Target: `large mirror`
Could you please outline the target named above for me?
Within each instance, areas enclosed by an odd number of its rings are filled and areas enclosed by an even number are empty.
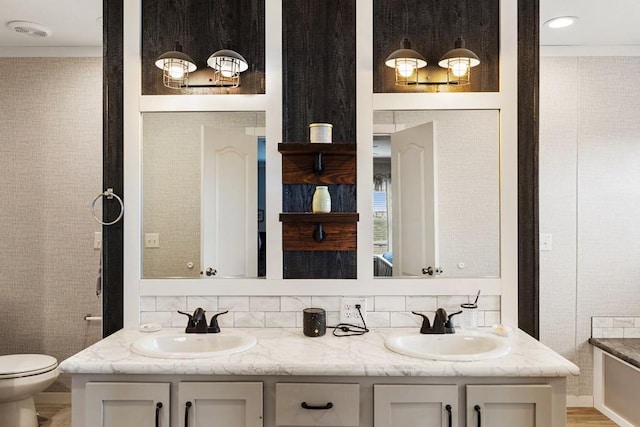
[[[498,277],[500,273],[500,177],[499,110],[468,110],[424,111],[374,111],[373,166],[373,218],[374,230],[373,265],[375,277],[471,278],[476,277]]]
[[[229,278],[264,277],[266,273],[265,182],[265,112],[155,112],[143,114],[142,191],[142,278]]]

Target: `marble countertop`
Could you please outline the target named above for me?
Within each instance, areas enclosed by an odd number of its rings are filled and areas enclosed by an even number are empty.
[[[636,367],[640,368],[640,338],[590,338],[589,342],[593,345],[619,358]]]
[[[268,375],[383,376],[459,376],[482,377],[492,376],[507,377],[563,377],[580,374],[578,367],[522,331],[515,330],[508,338],[512,350],[508,355],[486,361],[462,362],[434,361],[409,357],[392,352],[384,346],[384,340],[388,335],[414,333],[417,329],[374,329],[365,335],[349,337],[334,337],[328,330],[327,335],[317,338],[306,338],[299,329],[263,328],[227,328],[222,334],[250,334],[257,338],[257,344],[246,352],[203,359],[166,359],[143,357],[129,351],[130,345],[136,339],[149,334],[133,329],[124,329],[104,339],[62,362],[60,368],[62,372],[76,374],[166,374],[189,375]],[[153,334],[182,334],[184,329],[164,329]]]

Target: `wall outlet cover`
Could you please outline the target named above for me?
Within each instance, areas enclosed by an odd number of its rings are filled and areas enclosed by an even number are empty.
[[[364,327],[363,318],[366,323],[367,302],[367,298],[341,298],[340,309],[340,323],[346,323]],[[358,303],[360,306],[361,318],[356,306]]]

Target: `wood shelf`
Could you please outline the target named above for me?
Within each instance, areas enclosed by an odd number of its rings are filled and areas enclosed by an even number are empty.
[[[282,184],[356,184],[356,145],[344,143],[280,143],[277,148],[282,155]]]
[[[357,222],[359,218],[359,213],[280,213],[280,219],[283,223],[282,230],[284,251],[355,251],[357,247]]]
[[[328,213],[297,212],[295,213],[280,213],[280,221],[284,223],[350,223],[359,221],[359,213],[341,213],[343,212]]]
[[[283,154],[291,154],[295,155],[323,153],[323,154],[344,155],[356,156],[356,144],[350,143],[306,143],[288,142],[278,143],[278,151]]]

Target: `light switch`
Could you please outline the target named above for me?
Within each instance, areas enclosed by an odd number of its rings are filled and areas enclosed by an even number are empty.
[[[552,234],[541,233],[540,235],[539,244],[539,250],[542,251],[551,251],[552,249]]]
[[[144,244],[145,248],[158,248],[160,247],[159,242],[159,234],[157,233],[145,233],[145,235]]]
[[[102,245],[102,232],[94,232],[94,249],[98,250],[101,249]]]

